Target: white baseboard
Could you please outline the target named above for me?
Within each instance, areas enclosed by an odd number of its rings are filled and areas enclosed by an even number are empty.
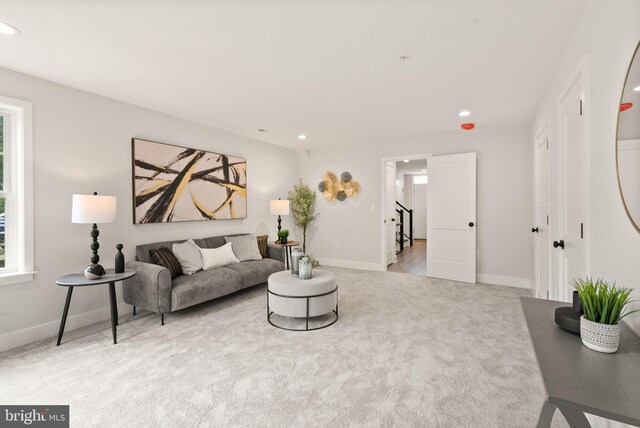
[[[322,258],[318,258],[320,265],[330,266],[335,267],[348,268],[373,271],[386,271],[386,267],[384,267],[377,263],[364,262],[344,260]]]
[[[485,274],[477,274],[476,278],[479,283],[507,286],[520,288],[531,289],[532,285],[530,278],[525,278],[504,276]]]
[[[60,324],[60,320],[54,320],[46,323],[9,333],[0,336],[0,352],[37,341],[57,336]],[[110,309],[108,306],[102,308],[68,317],[65,327],[65,334],[73,330],[110,319]],[[118,314],[124,314],[131,310],[131,305],[121,302],[118,306]]]

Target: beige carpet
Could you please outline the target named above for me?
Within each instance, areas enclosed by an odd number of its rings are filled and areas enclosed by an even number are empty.
[[[518,298],[529,291],[497,286],[462,284],[397,273],[333,269],[338,278],[340,290],[340,320],[330,328],[311,332],[290,332],[277,329],[266,323],[266,286],[260,286],[168,316],[166,325],[161,327],[158,315],[145,312],[137,316],[121,315],[118,345],[112,345],[110,324],[106,322],[66,334],[59,348],[53,338],[0,354],[0,404],[70,404],[72,427],[104,426],[115,427],[179,426],[264,427],[367,427],[390,426],[413,427],[533,427],[545,395]],[[565,426],[561,416],[556,415],[554,426]]]

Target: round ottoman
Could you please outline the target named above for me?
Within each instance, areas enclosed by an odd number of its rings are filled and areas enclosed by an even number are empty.
[[[290,271],[283,271],[272,274],[268,279],[267,302],[267,316],[269,323],[276,327],[288,330],[299,331],[309,331],[327,327],[335,323],[338,318],[338,289],[335,276],[331,271],[313,270],[313,279],[303,280],[291,275]],[[279,326],[273,323],[271,318],[273,314],[293,318],[302,318],[305,323],[305,328],[291,328]],[[332,313],[334,317],[330,317],[331,321],[318,327],[309,328],[309,319]]]

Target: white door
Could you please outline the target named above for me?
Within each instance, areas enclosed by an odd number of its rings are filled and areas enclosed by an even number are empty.
[[[419,184],[414,184],[413,206],[414,220],[414,239],[426,239],[427,231],[427,222],[426,209],[427,205],[426,196],[426,190],[427,184],[423,183]]]
[[[550,259],[550,251],[551,245],[549,241],[550,205],[550,156],[549,141],[545,132],[536,140],[535,157],[535,221],[532,231],[534,233],[535,275],[536,297],[547,299],[549,298]]]
[[[556,298],[562,301],[571,301],[573,288],[569,283],[576,277],[584,276],[585,272],[584,253],[584,205],[585,201],[584,192],[586,175],[584,171],[585,147],[585,122],[583,114],[583,104],[584,96],[582,78],[576,80],[560,103],[559,107],[560,121],[560,165],[561,171],[559,236],[555,238],[554,244],[556,255],[559,259],[559,285]]]
[[[476,281],[476,153],[430,157],[426,160],[429,173],[429,183],[427,187],[427,236],[429,247],[427,254],[427,276],[472,283]]]
[[[395,193],[396,189],[395,185],[396,179],[396,167],[395,162],[385,162],[386,170],[386,191],[385,210],[386,249],[386,261],[387,265],[397,262],[396,251],[396,212]]]

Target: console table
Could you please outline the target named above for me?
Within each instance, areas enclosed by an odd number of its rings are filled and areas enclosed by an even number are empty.
[[[584,413],[590,414],[640,427],[640,339],[625,323],[621,324],[620,348],[615,354],[604,354],[586,348],[578,335],[566,331],[557,326],[554,321],[554,312],[557,307],[568,306],[568,303],[521,297],[521,302],[543,381],[547,396],[539,417],[538,427],[549,427],[556,407],[562,412],[571,427],[591,427]]]
[[[124,280],[132,277],[136,275],[136,271],[126,271],[122,273],[114,273],[114,269],[107,269],[105,275],[98,279],[92,280],[85,277],[83,273],[75,274],[71,274],[61,277],[56,280],[56,284],[60,286],[64,286],[68,287],[66,300],[60,325],[57,341],[57,347],[61,344],[71,299],[74,287],[84,287],[105,284],[109,284],[109,292],[113,343],[117,344],[117,338],[116,327],[118,323],[118,315],[115,286],[115,282]]]

